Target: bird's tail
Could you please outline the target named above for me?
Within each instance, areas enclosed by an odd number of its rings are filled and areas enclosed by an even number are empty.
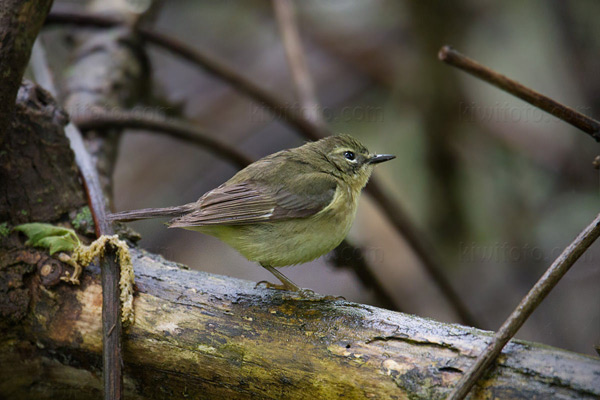
[[[112,213],[107,215],[107,219],[113,221],[119,221],[126,222],[139,220],[152,218],[169,217],[179,217],[191,211],[196,203],[190,203],[180,206],[161,208],[150,208]]]

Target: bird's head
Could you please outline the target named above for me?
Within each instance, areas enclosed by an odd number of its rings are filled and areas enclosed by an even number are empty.
[[[366,147],[354,138],[348,135],[339,135],[322,139],[316,142],[310,143],[311,148],[323,158],[325,163],[320,164],[325,167],[327,172],[343,180],[347,183],[354,189],[362,189],[366,184],[372,172],[374,165],[389,160],[394,159],[395,155],[385,154],[376,154],[370,153]]]

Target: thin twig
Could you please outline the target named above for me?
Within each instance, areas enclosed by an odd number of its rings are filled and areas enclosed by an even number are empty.
[[[141,27],[135,27],[142,38],[201,67],[215,76],[228,82],[234,87],[258,102],[292,126],[296,128],[303,136],[310,140],[317,140],[329,135],[329,131],[319,127],[296,112],[275,96],[266,91],[221,62],[198,51],[177,40]],[[473,326],[480,326],[468,312],[462,302],[456,302],[459,297],[446,277],[441,266],[431,255],[434,250],[431,246],[425,245],[418,230],[414,227],[407,215],[398,203],[392,199],[380,189],[376,179],[371,179],[370,184],[366,188],[383,210],[398,232],[405,237],[425,266],[428,273],[461,319],[463,323]],[[46,25],[57,24],[72,24],[80,26],[110,27],[120,25],[124,21],[104,16],[92,15],[88,13],[51,11],[46,21]],[[445,282],[440,287],[439,282]]]
[[[492,340],[457,384],[455,388],[447,398],[449,400],[460,400],[464,398],[472,387],[501,352],[503,348],[516,333],[533,312],[571,267],[600,235],[600,213],[591,224],[586,227],[553,263],[522,300],[494,336]]]
[[[104,395],[105,399],[121,399],[122,393],[122,348],[121,339],[122,329],[119,280],[120,276],[120,268],[115,256],[115,251],[112,246],[106,249],[104,258],[100,261],[103,303],[102,311],[103,333],[103,365]],[[111,225],[106,218],[106,206],[98,175],[90,156],[85,147],[81,133],[73,123],[69,123],[65,128],[65,134],[68,138],[72,149],[75,155],[75,160],[81,175],[95,227],[97,237],[104,235],[112,235],[114,232]],[[33,48],[31,65],[38,83],[47,90],[55,97],[59,96],[39,37]]]
[[[581,130],[589,135],[597,141],[600,141],[600,123],[594,119],[584,115],[571,108],[564,105],[521,84],[463,55],[449,46],[443,46],[437,55],[441,61],[458,68],[483,80],[549,113]]]
[[[313,81],[309,72],[296,20],[294,6],[291,0],[273,0],[272,3],[286,53],[291,72],[296,94],[298,98],[305,118],[322,127],[327,126],[320,108]]]
[[[241,169],[254,161],[250,157],[221,141],[212,137],[201,130],[195,127],[185,123],[165,118],[158,118],[129,111],[109,112],[95,111],[91,113],[73,116],[73,121],[82,131],[95,130],[101,130],[109,128],[132,129],[140,129],[153,131],[159,133],[164,133],[181,140],[213,150],[218,155],[228,160]]]

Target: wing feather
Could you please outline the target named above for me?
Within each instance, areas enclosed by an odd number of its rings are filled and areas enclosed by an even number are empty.
[[[337,185],[335,179],[328,174],[320,173],[299,174],[292,182],[275,187],[259,181],[249,181],[233,183],[227,183],[207,193],[199,199],[193,211],[169,222],[169,227],[186,227],[216,225],[239,225],[306,217],[317,213],[328,205],[333,199]]]

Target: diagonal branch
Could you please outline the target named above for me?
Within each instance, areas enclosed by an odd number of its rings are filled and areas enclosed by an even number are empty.
[[[590,223],[561,254],[532,288],[495,334],[486,348],[478,357],[475,362],[463,376],[449,396],[447,400],[460,400],[464,398],[472,387],[497,357],[504,347],[543,300],[578,259],[600,235],[600,214]]]
[[[141,38],[185,59],[197,65],[221,79],[227,82],[241,92],[260,103],[300,132],[305,137],[311,140],[316,140],[331,134],[328,130],[319,127],[295,111],[278,98],[246,78],[222,62],[208,56],[177,40],[156,32],[140,27],[135,27]],[[456,312],[463,323],[473,326],[480,326],[468,310],[444,273],[444,269],[435,258],[431,256],[433,250],[431,246],[425,244],[419,231],[411,221],[402,207],[381,189],[376,179],[372,179],[366,189],[390,220],[395,228],[407,241],[415,253],[421,260],[426,270]],[[72,24],[80,26],[110,27],[122,25],[124,22],[116,18],[69,11],[65,12],[52,11],[46,21],[46,25],[59,24]]]
[[[419,257],[423,267],[440,291],[448,301],[451,306],[463,323],[470,326],[477,327],[481,325],[462,300],[451,284],[449,280],[445,275],[431,245],[426,242],[421,233],[410,221],[408,216],[398,203],[393,200],[383,189],[382,185],[376,179],[371,179],[367,187],[369,193],[386,215],[389,221],[403,236],[403,237],[413,250]]]
[[[600,122],[558,102],[523,85],[463,55],[449,46],[444,46],[439,51],[438,56],[441,61],[458,68],[487,82],[541,109],[570,124],[591,136],[591,137],[600,142]]]

